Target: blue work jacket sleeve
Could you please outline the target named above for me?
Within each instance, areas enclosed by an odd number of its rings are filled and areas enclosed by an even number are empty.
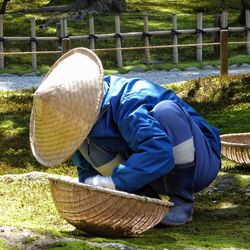
[[[131,149],[132,149],[133,153],[124,164],[118,165],[113,171],[112,176],[116,189],[129,192],[132,192],[157,179],[171,171],[174,166],[173,152],[172,147],[168,136],[161,126],[158,121],[151,116],[146,108],[142,105],[137,106],[135,109],[129,103],[126,105],[122,105],[118,111],[118,115],[116,120],[118,128],[122,136],[128,144]]]
[[[79,182],[80,182],[84,183],[85,179],[89,177],[97,175],[98,173],[86,160],[82,155],[78,149],[73,155],[72,158],[73,163],[77,166],[77,169],[79,178]]]

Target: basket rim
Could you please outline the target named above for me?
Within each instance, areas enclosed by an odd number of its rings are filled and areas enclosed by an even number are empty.
[[[220,136],[221,140],[221,144],[223,145],[234,146],[249,147],[250,147],[250,143],[242,143],[223,141],[223,138],[233,137],[244,136],[250,136],[250,132],[245,132],[247,133],[235,133],[223,134]]]
[[[124,191],[114,190],[109,189],[101,187],[73,181],[73,177],[72,179],[68,179],[72,177],[66,176],[61,176],[49,175],[48,178],[49,181],[52,185],[54,181],[57,181],[69,184],[69,185],[81,187],[85,189],[102,192],[108,194],[126,198],[133,199],[144,202],[149,203],[155,204],[170,208],[174,206],[174,204],[172,202],[160,200],[155,198],[151,198],[146,196],[142,196],[125,192]]]

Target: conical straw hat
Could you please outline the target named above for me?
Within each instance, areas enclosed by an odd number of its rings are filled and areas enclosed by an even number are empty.
[[[55,166],[67,160],[76,150],[86,138],[96,121],[98,117],[103,94],[103,70],[101,62],[97,56],[90,50],[83,48],[75,48],[65,54],[53,65],[35,93],[33,101],[33,105],[30,122],[30,143],[33,154],[39,163],[45,166]]]

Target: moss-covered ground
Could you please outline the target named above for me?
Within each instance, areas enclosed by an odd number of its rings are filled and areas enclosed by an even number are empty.
[[[149,31],[172,29],[172,15],[177,13],[178,23],[178,29],[195,29],[197,26],[196,16],[198,12],[203,12],[203,28],[209,28],[214,26],[214,18],[216,14],[220,14],[224,10],[228,10],[228,23],[230,27],[242,27],[243,23],[238,23],[243,0],[230,0],[225,1],[209,0],[200,1],[196,0],[169,1],[161,0],[149,0],[145,1],[133,0],[126,0],[127,8],[126,12],[121,14],[121,32],[143,32],[143,15],[149,15]],[[30,18],[36,18],[36,36],[56,36],[56,24],[60,18],[73,14],[47,13],[33,13],[29,14],[16,12],[25,9],[34,9],[40,7],[50,5],[69,4],[73,2],[68,0],[60,1],[36,0],[30,1],[17,0],[8,2],[7,12],[4,16],[4,36],[30,36]],[[205,64],[218,65],[220,60],[214,53],[214,46],[203,46],[203,62],[197,64],[196,55],[196,47],[179,48],[179,61],[181,68],[188,66],[201,66]],[[5,55],[5,61],[6,67],[1,72],[6,72],[19,74],[32,71],[31,62],[31,55]],[[153,68],[172,68],[177,66],[173,62],[172,53],[172,48],[166,49],[154,49],[150,50],[152,63],[149,67]],[[115,32],[115,20],[114,16],[118,13],[110,13],[107,15],[95,15],[95,34],[106,34]],[[246,45],[242,44],[229,45],[230,64],[234,64],[249,63],[249,57],[246,52]],[[145,54],[144,50],[132,50],[130,51],[123,51],[123,57],[124,67],[120,70],[125,70],[129,67],[137,65],[142,65],[145,60],[144,56]],[[68,20],[68,33],[70,36],[77,35],[89,35],[89,18],[86,17],[80,20]],[[37,72],[45,73],[58,57],[59,54],[47,54],[37,56],[38,67]],[[17,52],[24,51],[30,51],[30,43],[26,41],[6,41],[4,45],[4,50]],[[106,69],[111,69],[116,68],[116,52],[98,51],[98,55],[101,59]],[[173,43],[171,35],[161,36],[152,35],[150,39],[150,45],[168,45]],[[144,41],[143,37],[127,37],[123,39],[122,47],[135,47],[144,46]],[[39,41],[37,44],[37,50],[41,51],[46,50],[59,50],[57,41]],[[196,34],[178,34],[178,40],[179,44],[191,44],[196,43],[197,39]],[[96,48],[110,48],[115,47],[115,39],[99,39],[96,40]],[[230,32],[229,41],[246,41],[246,32]],[[89,39],[82,40],[72,40],[72,48],[81,46],[85,47],[89,47]],[[206,32],[203,36],[203,43],[214,42],[215,34]],[[250,8],[248,0],[244,0],[246,4],[246,8]],[[47,20],[56,19],[49,24]]]
[[[81,241],[60,242],[49,246],[45,249],[105,249],[103,243],[118,243],[140,249],[215,249],[250,249],[250,200],[249,196],[250,182],[250,166],[243,166],[223,158],[222,170],[212,185],[203,192],[195,194],[196,205],[193,222],[181,227],[154,228],[149,230],[139,237],[111,239],[94,236],[77,230],[62,219],[57,212],[52,200],[50,191],[47,181],[43,178],[37,181],[27,178],[14,179],[10,177],[0,178],[0,227],[7,226],[14,226],[19,229],[28,228],[38,233],[74,238]],[[166,85],[173,89],[188,102],[201,112],[210,123],[221,129],[222,133],[245,132],[250,132],[250,75],[237,75],[239,76],[208,77],[191,81],[185,84],[171,85]],[[33,89],[28,91],[0,92],[0,175],[27,173],[33,171],[39,171],[64,175],[76,176],[75,166],[69,161],[55,168],[44,168],[37,163],[32,156],[29,145],[28,132],[29,120],[32,102]],[[0,238],[0,249],[9,249],[4,241]],[[35,237],[28,237],[27,242],[35,241]],[[90,245],[98,243],[102,245]]]

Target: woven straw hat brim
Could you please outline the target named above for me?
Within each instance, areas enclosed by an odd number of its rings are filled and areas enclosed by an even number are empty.
[[[101,103],[103,95],[103,70],[101,62],[97,56],[90,50],[83,48],[76,48],[63,55],[51,68],[39,87],[36,91],[34,96],[33,105],[30,122],[30,143],[33,154],[39,163],[45,166],[55,166],[70,158],[72,155],[86,138],[96,121],[99,115]]]
[[[53,200],[57,209],[63,218],[76,227],[86,232],[103,236],[110,236],[114,237],[123,236],[132,236],[140,234],[158,224],[169,211],[173,207],[173,203],[143,196],[137,195],[115,190],[112,190],[96,186],[79,183],[74,179],[69,177],[50,175],[49,179]]]

